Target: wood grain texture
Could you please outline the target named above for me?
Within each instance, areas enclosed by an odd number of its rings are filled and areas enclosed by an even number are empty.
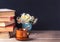
[[[11,40],[11,42],[60,42],[60,31],[32,31],[30,34],[29,39],[26,41],[19,41],[14,38],[10,38]]]

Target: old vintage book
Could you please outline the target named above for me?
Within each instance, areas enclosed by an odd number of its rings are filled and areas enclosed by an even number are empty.
[[[9,17],[0,17],[0,22],[9,22],[14,21],[14,15],[13,17],[11,16]]]
[[[10,25],[5,27],[0,27],[0,32],[13,32],[13,27],[14,29],[15,24]]]
[[[12,22],[0,22],[0,27],[4,27],[14,24],[14,21],[10,21]]]
[[[15,10],[7,9],[0,9],[0,17],[6,17],[11,16],[15,16]]]
[[[10,37],[8,32],[0,32],[0,39],[9,39],[9,37]]]

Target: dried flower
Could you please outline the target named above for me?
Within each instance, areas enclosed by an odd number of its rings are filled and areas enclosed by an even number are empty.
[[[30,23],[35,24],[36,23],[38,19],[33,16],[29,15],[31,14],[24,13],[23,14],[22,13],[20,17],[17,17],[17,23],[20,23],[18,24],[23,23]]]

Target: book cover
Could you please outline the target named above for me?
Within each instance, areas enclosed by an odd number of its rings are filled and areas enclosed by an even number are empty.
[[[14,22],[0,22],[0,27],[4,27],[14,24]]]
[[[7,9],[0,9],[0,17],[6,17],[11,16],[15,16],[15,10]]]
[[[13,32],[13,27],[14,29],[15,24],[10,25],[5,27],[0,27],[0,32]]]
[[[9,39],[10,35],[9,37],[9,32],[0,32],[0,39]]]
[[[9,16],[11,17],[7,16],[9,17],[0,17],[0,22],[9,22],[14,21],[14,16]]]

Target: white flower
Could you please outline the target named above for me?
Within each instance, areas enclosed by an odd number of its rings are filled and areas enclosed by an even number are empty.
[[[36,18],[33,23],[34,25],[36,23],[38,19]]]
[[[36,23],[38,19],[36,18],[35,20],[35,17],[30,15],[31,14],[24,13],[23,14],[22,13],[20,17],[17,17],[17,22],[20,23],[30,23],[35,24]]]

